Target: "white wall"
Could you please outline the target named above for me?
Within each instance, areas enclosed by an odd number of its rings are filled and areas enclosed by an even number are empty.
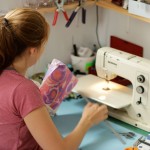
[[[73,44],[76,43],[77,45],[77,47],[82,46],[84,46],[92,48],[93,44],[95,43],[97,44],[96,36],[95,31],[95,17],[96,19],[95,12],[95,7],[90,7],[87,11],[87,22],[85,25],[81,23],[81,10],[79,13],[76,17],[68,29],[65,26],[66,21],[62,13],[59,14],[56,26],[52,26],[53,17],[53,13],[45,14],[45,16],[49,23],[51,28],[50,34],[48,42],[46,46],[46,49],[44,53],[41,58],[36,65],[29,70],[29,74],[30,74],[34,71],[35,72],[43,71],[43,69],[45,69],[47,64],[52,61],[53,57],[54,58],[58,59],[65,63],[70,63],[70,54],[72,53],[73,49]],[[67,11],[69,17],[72,12],[73,11]]]
[[[57,58],[65,63],[69,63],[70,61],[70,54],[72,51],[72,44],[75,43],[79,46],[86,46],[92,48],[92,45],[96,43],[97,45],[96,32],[96,10],[94,6],[92,7],[88,7],[87,10],[87,22],[85,26],[81,22],[81,10],[69,28],[65,28],[65,20],[61,12],[59,15],[58,21],[56,25],[57,26],[52,26],[53,14],[54,13],[48,13],[44,15],[48,21],[51,27],[51,31],[48,43],[47,43],[45,52],[37,64],[30,69],[28,73],[29,75],[33,74],[37,72],[45,71],[47,63],[50,62],[53,58]],[[109,10],[99,7],[99,31],[100,42],[102,46],[109,46],[110,35],[113,35],[123,39],[134,43],[144,47],[144,57],[150,59],[150,24],[141,21],[118,13],[114,11]],[[0,10],[6,10],[21,6],[21,0],[0,0],[3,1],[0,5]],[[71,9],[71,11],[67,11],[68,15],[70,15],[72,11]]]
[[[72,47],[73,43],[76,43],[78,47],[80,46],[84,46],[92,48],[93,44],[97,43],[95,31],[95,21],[96,17],[95,12],[95,6],[91,6],[93,7],[88,7],[87,12],[87,16],[86,23],[85,25],[81,23],[81,9],[78,14],[75,18],[73,23],[71,24],[69,28],[66,28],[65,25],[66,22],[62,13],[61,11],[59,15],[56,26],[52,26],[53,17],[54,13],[50,13],[44,14],[50,25],[51,29],[51,31],[50,36],[44,53],[41,58],[36,65],[29,69],[28,74],[29,75],[33,74],[37,72],[45,71],[47,64],[52,61],[53,58],[57,58],[65,63],[70,63],[70,55],[73,49]],[[3,0],[3,2],[0,6],[0,10],[6,10],[21,6],[21,1],[15,0]],[[67,12],[69,17],[72,12],[72,10],[68,11]]]
[[[118,37],[136,44],[142,46],[144,49],[144,57],[150,59],[150,23],[147,23],[130,17],[111,10],[105,9],[99,7],[99,35],[101,35],[100,40],[103,46],[108,46],[110,41],[110,35],[113,35]]]

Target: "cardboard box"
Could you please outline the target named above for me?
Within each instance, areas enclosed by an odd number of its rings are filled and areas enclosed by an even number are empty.
[[[150,18],[150,5],[142,2],[133,0],[129,0],[128,11],[129,13],[133,14],[147,18]]]

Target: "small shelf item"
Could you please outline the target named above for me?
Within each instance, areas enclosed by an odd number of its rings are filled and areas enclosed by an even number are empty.
[[[150,19],[148,18],[143,17],[129,13],[128,10],[125,9],[112,3],[110,0],[98,0],[100,1],[96,2],[96,5],[107,9],[113,10],[122,14],[132,17],[145,22],[150,23]]]

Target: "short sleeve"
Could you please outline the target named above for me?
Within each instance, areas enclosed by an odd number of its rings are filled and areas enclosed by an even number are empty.
[[[16,88],[14,92],[13,107],[14,105],[16,115],[18,115],[22,117],[23,118],[28,114],[34,110],[45,105],[40,92],[39,88],[30,80],[26,79],[27,80],[22,81]]]

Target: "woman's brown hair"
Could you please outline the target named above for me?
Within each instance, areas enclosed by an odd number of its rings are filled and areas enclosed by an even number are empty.
[[[16,9],[9,12],[4,16],[0,16],[0,74],[6,68],[11,65],[15,58],[20,55],[29,47],[40,47],[43,43],[47,41],[48,37],[49,30],[49,26],[47,22],[43,16],[38,12],[35,10],[28,8],[23,8],[19,9]]]

